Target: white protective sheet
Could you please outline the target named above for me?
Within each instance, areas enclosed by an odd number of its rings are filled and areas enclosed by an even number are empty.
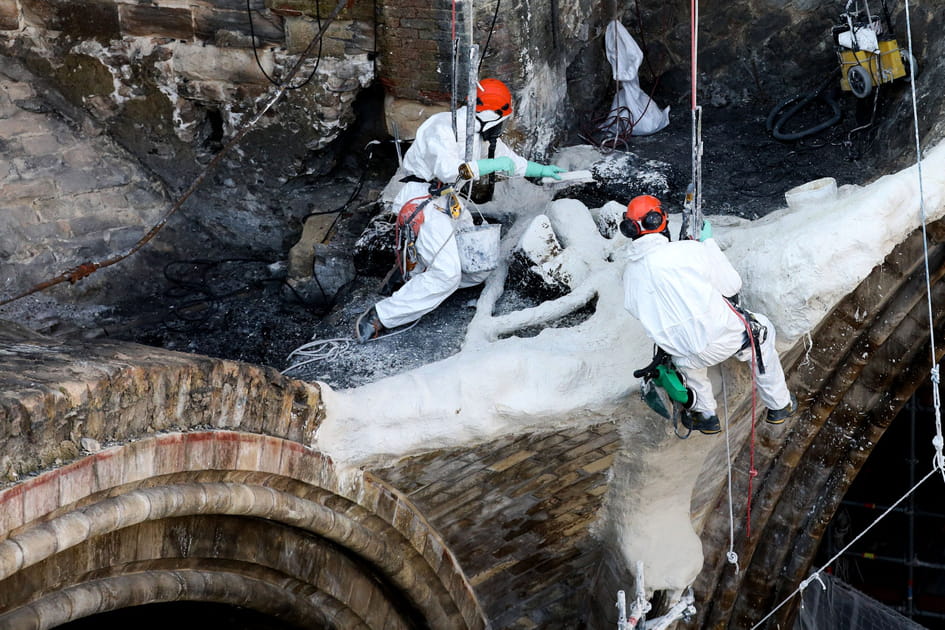
[[[613,68],[613,79],[619,83],[612,104],[611,116],[601,129],[606,132],[621,134],[627,131],[625,123],[620,118],[628,115],[632,122],[631,135],[649,135],[660,131],[669,124],[669,107],[662,109],[640,88],[638,70],[643,60],[643,52],[623,25],[615,20],[608,25],[605,35],[605,48],[607,57]]]

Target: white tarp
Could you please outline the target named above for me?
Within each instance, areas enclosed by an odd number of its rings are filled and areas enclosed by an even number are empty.
[[[622,134],[629,131],[633,135],[649,135],[657,132],[669,125],[669,107],[662,109],[640,88],[638,70],[643,60],[643,52],[624,26],[618,21],[614,20],[608,25],[605,35],[605,48],[607,57],[613,68],[613,78],[618,84],[612,105],[611,116],[601,128],[605,132]]]

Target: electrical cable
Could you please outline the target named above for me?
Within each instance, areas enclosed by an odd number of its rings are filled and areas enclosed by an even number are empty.
[[[250,28],[251,38],[251,42],[256,63],[260,71],[270,83],[278,87],[283,87],[283,85],[270,76],[263,67],[259,58],[251,7],[250,4],[251,0],[246,0],[246,10]],[[320,64],[322,53],[322,41],[319,37],[319,45],[314,68],[306,79],[299,85],[286,87],[287,90],[294,90],[302,88],[310,82],[314,76]],[[321,28],[321,22],[319,2],[315,2],[316,18],[319,31]]]
[[[481,70],[482,64],[488,50],[496,23],[501,0],[496,0],[496,5],[486,42],[482,50],[477,70],[477,74],[481,74]]]
[[[797,95],[779,103],[771,110],[766,120],[766,129],[777,139],[783,141],[796,141],[821,132],[839,122],[842,117],[841,108],[833,94],[833,90],[828,88],[835,79],[833,70],[821,83],[816,89],[804,95]],[[785,132],[781,129],[785,123],[804,109],[817,98],[821,99],[831,108],[831,114],[827,119],[801,130],[793,132]]]

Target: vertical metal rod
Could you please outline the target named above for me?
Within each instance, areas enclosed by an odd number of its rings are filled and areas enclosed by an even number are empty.
[[[479,53],[479,45],[471,44],[469,48],[469,67],[467,99],[467,120],[465,154],[465,161],[469,162],[474,159],[473,152],[474,143],[473,142],[476,134],[475,125],[475,111],[477,87],[478,80],[477,75],[477,64],[476,60]]]

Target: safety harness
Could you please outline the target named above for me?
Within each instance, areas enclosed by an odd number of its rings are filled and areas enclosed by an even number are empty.
[[[417,239],[424,220],[423,211],[435,197],[444,196],[450,197],[448,210],[433,204],[434,208],[444,213],[448,212],[452,218],[457,219],[463,210],[453,185],[438,181],[428,182],[410,174],[399,181],[406,183],[412,182],[429,183],[429,194],[416,197],[407,201],[398,213],[395,226],[396,265],[405,281],[420,260],[416,247]],[[433,262],[426,261],[427,266]]]
[[[732,299],[725,299],[730,307],[736,314],[745,326],[745,331],[743,334],[743,343],[739,350],[736,354],[739,354],[753,347],[758,373],[765,374],[765,368],[762,357],[761,346],[767,339],[768,330],[756,317],[754,313],[740,306],[737,302],[737,296]]]

